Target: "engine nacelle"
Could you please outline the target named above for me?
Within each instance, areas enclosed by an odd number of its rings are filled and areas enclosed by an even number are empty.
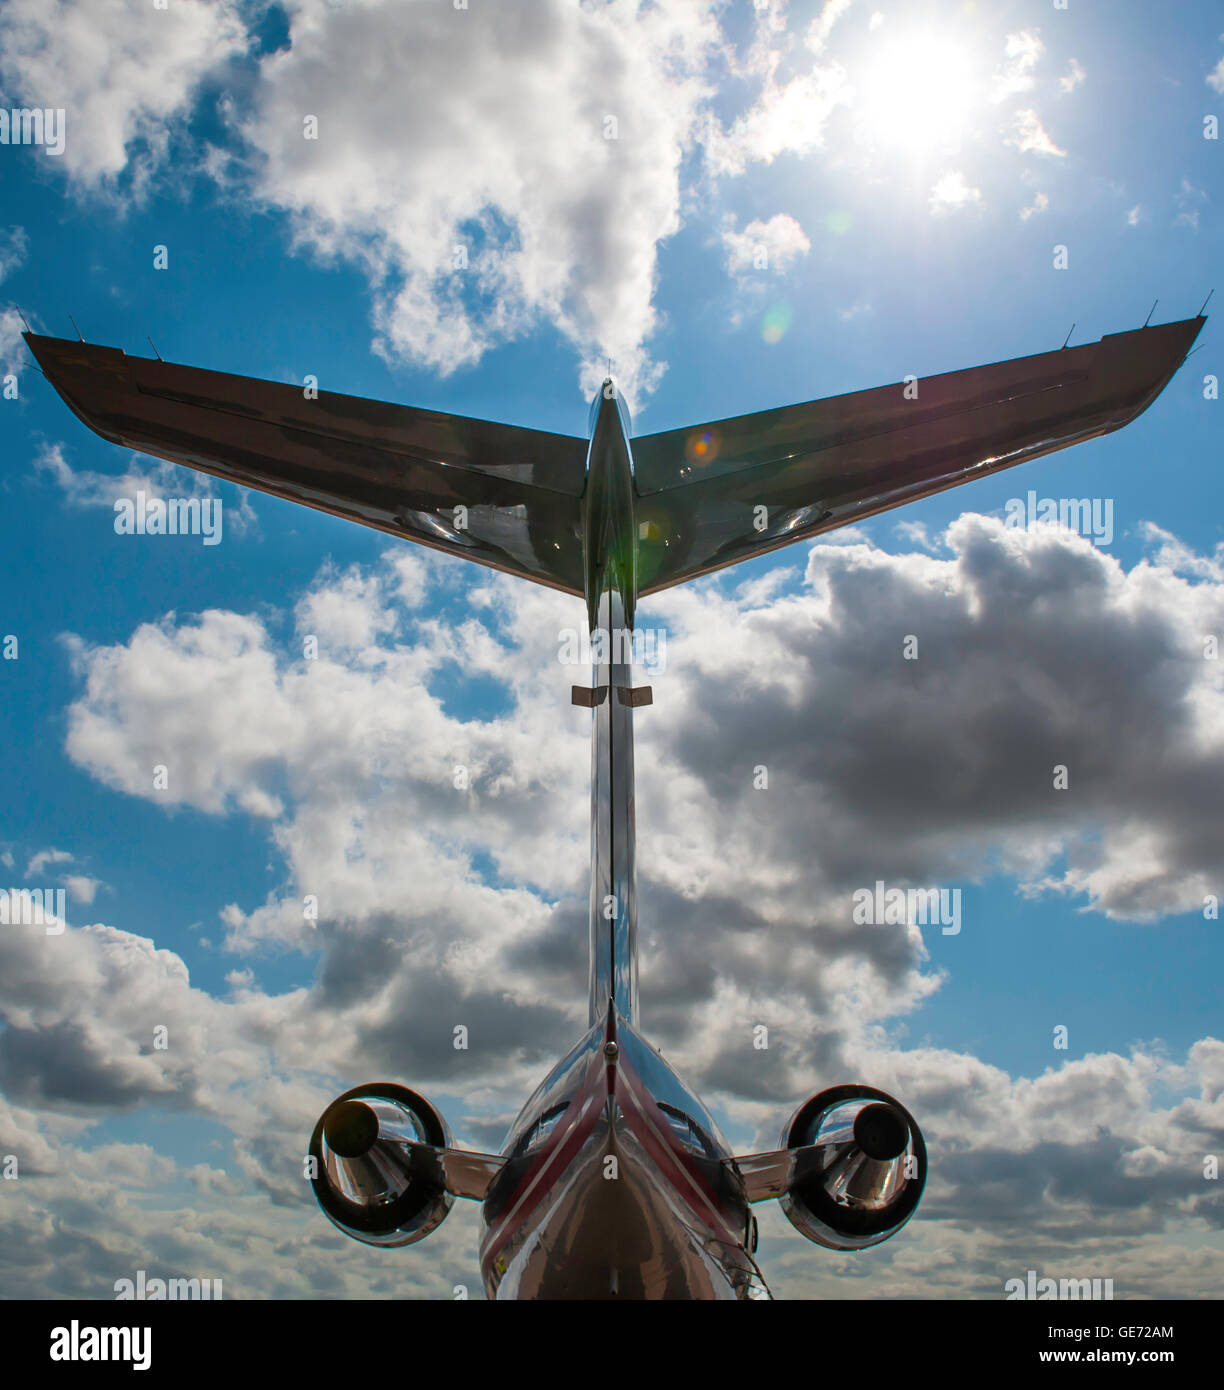
[[[335,1100],[323,1114],[312,1132],[309,1151],[314,1161],[312,1183],[317,1200],[328,1218],[344,1233],[367,1244],[385,1247],[408,1245],[424,1238],[443,1221],[454,1201],[441,1182],[438,1166],[423,1164],[413,1146],[428,1145],[440,1150],[451,1146],[451,1135],[441,1114],[422,1096],[394,1083],[374,1083],[349,1090]]]
[[[887,1240],[905,1224],[916,1208],[926,1180],[927,1158],[922,1134],[910,1113],[888,1094],[863,1085],[833,1087],[812,1097],[797,1111],[783,1131],[782,1146],[798,1152],[788,1187],[778,1200],[789,1220],[805,1237],[825,1247],[840,1250],[860,1250]]]

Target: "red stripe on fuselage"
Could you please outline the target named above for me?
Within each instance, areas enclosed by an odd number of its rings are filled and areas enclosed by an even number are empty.
[[[657,1171],[696,1220],[697,1224],[730,1245],[742,1245],[741,1237],[727,1219],[719,1199],[695,1161],[673,1132],[650,1092],[623,1053],[610,1061],[602,1051],[593,1054],[582,1082],[559,1123],[508,1202],[502,1219],[490,1231],[481,1263],[487,1268],[559,1181],[586,1142],[605,1109],[607,1100],[614,1097],[630,1128]],[[615,1015],[610,1011],[605,1030],[605,1043],[615,1040]],[[618,1085],[617,1072],[623,1072],[623,1082]]]
[[[673,1133],[656,1101],[628,1061],[621,1058],[620,1067],[624,1083],[618,1095],[621,1110],[635,1135],[653,1161],[657,1169],[700,1223],[721,1240],[734,1245],[742,1244],[740,1235],[728,1224],[716,1195],[688,1152]]]
[[[491,1228],[482,1263],[487,1264],[494,1259],[513,1233],[533,1212],[584,1145],[602,1112],[606,1098],[602,1074],[604,1066],[598,1054],[592,1058],[582,1085],[575,1094],[554,1133],[546,1141],[535,1161],[524,1175],[507,1205],[505,1215],[495,1228]]]

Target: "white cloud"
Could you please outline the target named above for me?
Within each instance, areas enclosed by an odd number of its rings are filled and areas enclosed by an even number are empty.
[[[1138,224],[1142,216],[1142,209],[1141,205],[1137,204],[1129,210],[1126,215],[1126,221],[1129,226],[1134,226]]]
[[[1035,85],[1034,71],[1045,48],[1038,33],[1031,31],[1021,31],[1007,36],[1005,43],[1005,62],[1002,70],[996,73],[992,85],[991,98],[994,103],[998,104],[1014,96],[1032,90]]]
[[[350,260],[370,278],[376,349],[445,373],[478,361],[488,349],[550,323],[572,342],[583,363],[583,389],[593,390],[610,355],[628,392],[640,396],[654,387],[664,369],[644,351],[657,322],[653,301],[658,246],[680,228],[681,163],[708,126],[709,64],[724,51],[718,21],[701,0],[642,8],[633,0],[583,7],[560,0],[504,0],[474,21],[449,5],[403,5],[381,0],[341,8],[322,0],[298,0],[288,8],[290,43],[230,84],[221,112],[245,139],[244,151],[207,147],[196,163],[229,190],[289,214],[296,250]],[[64,105],[69,126],[63,168],[83,186],[111,190],[122,174],[138,194],[167,157],[208,76],[235,64],[251,44],[236,0],[178,0],[168,17],[139,13],[123,0],[12,0],[0,19],[0,80],[32,101]],[[318,118],[318,140],[304,139],[307,116]]]
[[[22,335],[24,328],[19,312],[15,307],[8,306],[0,309],[0,373],[19,376],[29,363]]]
[[[838,19],[850,8],[855,0],[825,0],[823,8],[810,25],[806,37],[806,43],[809,49],[816,53],[822,52]]]
[[[1049,196],[1043,192],[1037,191],[1032,204],[1022,209],[1020,213],[1021,220],[1027,220],[1036,215],[1046,212],[1049,206]]]
[[[668,694],[640,731],[641,906],[651,1035],[745,1133],[768,1144],[786,1113],[812,1087],[860,1075],[904,1098],[940,1155],[918,1222],[880,1257],[893,1289],[929,1295],[997,1296],[1004,1277],[1069,1251],[1085,1229],[1131,1293],[1184,1295],[1219,1269],[1219,1252],[1171,1261],[1165,1223],[1206,1231],[1212,1216],[1197,1164],[1207,1135],[1224,1134],[1224,1044],[1207,1038],[1171,1058],[1158,1046],[1080,1057],[1029,1080],[948,1049],[899,1046],[885,1028],[941,988],[916,927],[863,934],[847,921],[851,887],[876,880],[935,883],[1012,871],[1039,892],[1059,888],[1107,915],[1135,919],[1185,910],[1217,875],[1221,807],[1208,791],[1224,773],[1224,686],[1193,644],[1224,621],[1224,582],[1212,561],[1155,532],[1153,560],[1128,570],[1078,538],[964,516],[938,539],[904,521],[902,534],[931,554],[888,555],[861,540],[812,546],[798,589],[727,583],[657,595],[642,617],[669,630]],[[142,1101],[217,1117],[235,1134],[235,1158],[194,1176],[198,1250],[238,1285],[286,1296],[333,1276],[303,1257],[318,1228],[280,1135],[305,1132],[332,1090],[315,1076],[321,1058],[348,1077],[392,1067],[415,1086],[464,1092],[469,1133],[493,1135],[583,1023],[586,722],[565,704],[565,672],[537,659],[581,605],[496,575],[469,577],[470,622],[455,627],[398,607],[395,551],[375,570],[320,574],[309,593],[384,611],[357,624],[371,646],[307,664],[279,653],[257,620],[221,613],[135,632],[127,645],[81,652],[86,689],[70,716],[70,754],[109,783],[161,747],[175,748],[183,799],[214,815],[282,788],[285,803],[273,834],[288,880],[265,904],[227,913],[232,946],[246,951],[277,942],[321,953],[315,985],[283,996],[262,993],[254,953],[221,1002],[193,987],[178,956],[110,926],[70,930],[58,939],[0,937],[0,1071],[17,1106],[18,1137],[54,1176],[41,1202],[76,1210],[94,1173],[116,1167],[112,1188],[139,1193],[171,1179],[139,1145],[81,1167],[58,1113],[100,1112]],[[782,1296],[857,1291],[848,1263],[823,1259],[763,1212],[764,1270]],[[504,681],[514,707],[493,722],[449,714],[429,686],[454,657]],[[1052,733],[1094,777],[1056,817],[1032,776]],[[929,664],[921,688],[884,679],[897,630],[922,632]],[[112,1246],[129,1250],[167,1218],[110,1205],[103,1225]],[[728,747],[779,770],[767,806],[727,761]],[[474,1232],[461,1216],[431,1243],[430,1269],[446,1267]],[[493,853],[509,887],[489,888],[464,863],[473,848]],[[480,1019],[478,1049],[459,1055],[448,1045],[451,1020]],[[137,1047],[152,1010],[176,1041],[168,1054]],[[65,1226],[75,1277],[90,1257],[87,1225]],[[448,774],[457,760],[474,768],[473,795],[456,794]],[[761,1018],[772,1024],[769,1054],[744,1043]],[[303,929],[301,895],[319,894],[320,923]],[[343,1280],[374,1257],[350,1247]],[[1124,737],[1142,711],[1145,740]],[[55,1277],[36,1259],[34,1283]]]
[[[1218,874],[1221,804],[1210,792],[1224,774],[1224,690],[1198,639],[1224,622],[1221,564],[1153,530],[1151,560],[1128,570],[1075,536],[1017,531],[970,514],[936,538],[904,521],[900,532],[927,552],[893,557],[858,538],[813,546],[784,586],[725,582],[657,595],[642,617],[669,630],[668,695],[641,724],[638,770],[644,977],[651,1035],[753,1144],[772,1142],[782,1119],[813,1087],[856,1076],[895,1092],[918,1116],[938,1157],[919,1218],[872,1266],[901,1294],[993,1297],[1016,1270],[1073,1257],[1085,1230],[1127,1293],[1182,1296],[1220,1275],[1221,1253],[1173,1243],[1165,1225],[1198,1235],[1213,1225],[1199,1160],[1205,1144],[1224,1142],[1224,1043],[1206,1038],[1173,1055],[1157,1045],[1075,1058],[1030,1080],[945,1048],[901,1046],[888,1029],[941,987],[916,927],[863,933],[847,920],[854,884],[949,881],[1013,872],[1034,889],[1081,895],[1096,913],[1133,919],[1185,910]],[[283,796],[273,835],[287,878],[265,904],[226,913],[232,946],[249,954],[220,1000],[194,986],[179,955],[110,925],[0,937],[0,1141],[26,1165],[5,1232],[23,1288],[89,1295],[158,1254],[269,1296],[435,1294],[469,1278],[476,1212],[456,1209],[414,1272],[354,1245],[322,1255],[293,1146],[342,1082],[391,1070],[415,1086],[464,1094],[460,1136],[485,1148],[584,1020],[587,719],[566,704],[567,671],[538,657],[582,608],[563,596],[437,560],[462,578],[471,620],[456,626],[400,605],[396,550],[371,571],[322,572],[301,602],[342,614],[355,601],[367,616],[339,627],[370,646],[306,663],[279,651],[259,620],[222,612],[137,630],[125,645],[77,650],[85,688],[69,717],[69,754],[104,781],[153,800],[143,769],[155,748],[171,749],[179,799],[213,815]],[[182,1110],[223,1124],[234,1146],[184,1172],[144,1145],[81,1147],[92,1119],[137,1104]],[[858,1294],[854,1265],[802,1244],[773,1211],[761,1211],[764,1271],[781,1296]],[[512,707],[494,721],[450,713],[429,688],[455,658],[503,683]],[[270,996],[259,988],[260,948],[277,942],[319,954],[312,987]],[[1057,815],[1031,776],[1052,737],[1095,775]],[[924,634],[923,684],[884,680],[900,629]],[[726,753],[781,770],[765,804]],[[492,888],[470,870],[474,851],[494,854],[506,887]],[[56,1259],[39,1252],[39,1209],[58,1219]],[[453,1021],[479,1020],[468,1054],[449,1047]],[[474,771],[471,794],[456,793],[449,773],[460,760]],[[145,1047],[151,1019],[169,1027],[169,1051]],[[745,1042],[762,1018],[772,1025],[768,1054]],[[147,1200],[189,1177],[193,1199]],[[303,925],[304,893],[320,899],[318,926]]]
[[[130,794],[151,796],[171,805],[187,803],[218,813],[231,799],[256,817],[276,817],[282,808],[274,793],[260,785],[259,774],[275,750],[293,739],[297,721],[279,690],[263,686],[256,698],[248,672],[270,672],[274,664],[261,627],[252,618],[206,611],[197,627],[176,630],[171,619],[159,626],[143,625],[134,633],[129,650],[91,649],[73,638],[69,646],[76,667],[88,674],[89,697],[70,712],[67,745],[70,756],[108,784]],[[151,719],[169,686],[181,681],[191,669],[190,694],[185,688],[178,715],[167,724]],[[153,767],[168,767],[168,787],[154,791]],[[223,733],[229,757],[218,760],[209,741]]]
[[[703,140],[710,169],[717,175],[741,175],[752,162],[769,164],[786,152],[801,156],[823,145],[827,123],[834,110],[850,101],[850,88],[844,68],[832,63],[780,85],[770,75],[761,95],[749,110],[735,120],[727,132],[714,125]]]
[[[801,256],[807,255],[810,250],[810,242],[798,221],[787,214],[776,214],[767,221],[757,219],[751,222],[741,231],[734,230],[734,219],[730,217],[722,233],[722,241],[727,253],[727,268],[729,273],[736,276],[756,272],[784,273]]]
[[[263,58],[254,106],[240,127],[256,153],[254,190],[262,201],[292,214],[298,245],[326,256],[343,255],[368,271],[373,291],[377,348],[446,373],[475,362],[490,348],[549,321],[573,343],[585,364],[584,389],[593,390],[610,355],[629,392],[640,397],[659,377],[643,347],[657,325],[653,299],[658,245],[680,227],[680,164],[704,121],[707,61],[721,38],[716,21],[698,0],[640,10],[629,0],[589,8],[551,0],[505,0],[473,18],[450,7],[373,3],[351,8],[305,0],[292,9],[290,48]],[[318,117],[318,139],[302,138],[306,114]],[[364,100],[353,100],[354,73],[360,73]],[[456,247],[467,253],[467,268],[456,267]]]
[[[0,230],[0,281],[23,264],[26,256],[28,242],[24,229],[19,226],[12,226],[6,231]]]
[[[396,576],[395,594],[400,604],[407,609],[418,608],[425,600],[437,571],[437,559],[429,553],[413,547],[404,546],[385,553],[382,558],[392,566]]]
[[[1201,207],[1209,199],[1206,191],[1195,186],[1188,177],[1183,176],[1176,199],[1178,211],[1173,224],[1188,226],[1197,231],[1199,226]]]
[[[84,875],[70,875],[65,875],[62,880],[75,901],[88,905],[93,903],[99,888],[105,886],[101,880]]]
[[[26,872],[26,877],[37,877],[48,864],[66,863],[71,862],[74,857],[70,852],[49,848],[33,855],[27,863]]]
[[[1060,89],[1065,95],[1072,92],[1086,79],[1086,74],[1077,60],[1073,58],[1070,61],[1068,72],[1059,79]]]
[[[980,204],[982,200],[981,189],[970,186],[961,171],[951,171],[943,176],[932,188],[929,201],[930,211],[934,214],[941,214]]]
[[[147,499],[172,497],[201,499],[215,496],[211,478],[195,470],[135,452],[130,454],[126,471],[119,475],[104,474],[93,470],[75,469],[66,461],[62,444],[44,444],[34,458],[34,471],[47,475],[62,491],[70,507],[113,510],[115,502],[121,498],[134,498],[137,492],[144,492]],[[223,527],[234,534],[244,534],[256,521],[247,489],[239,489],[239,507],[226,509]]]
[[[0,83],[15,103],[61,108],[66,111],[66,146],[63,155],[46,163],[60,167],[82,185],[95,187],[117,178],[130,162],[137,189],[168,152],[171,133],[187,114],[199,85],[217,65],[245,51],[246,33],[233,0],[177,0],[166,14],[122,0],[7,0],[0,14]]]
[[[1140,528],[1141,533],[1152,550],[1153,563],[1167,568],[1177,574],[1209,581],[1214,584],[1224,584],[1224,544],[1219,545],[1213,555],[1204,555],[1194,551],[1169,532],[1149,522],[1144,522]]]
[[[930,553],[934,553],[938,548],[938,542],[932,539],[925,523],[905,520],[896,523],[894,529],[896,533],[902,540],[920,547]]]
[[[1224,57],[1222,57],[1206,79],[1207,84],[1218,93],[1224,95]],[[1224,35],[1220,35],[1221,39],[1224,40]]]
[[[1017,113],[1006,141],[1022,153],[1034,153],[1064,158],[1066,151],[1055,144],[1045,130],[1035,111],[1027,109]]]
[[[298,634],[317,636],[321,649],[330,648],[340,652],[355,653],[371,646],[382,632],[393,631],[396,625],[395,613],[385,607],[379,579],[363,574],[355,565],[340,577],[325,566],[314,588],[297,604],[295,617]]]

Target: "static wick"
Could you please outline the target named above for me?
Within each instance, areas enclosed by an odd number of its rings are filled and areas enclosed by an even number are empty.
[[[69,318],[72,325],[77,334],[78,338],[81,342],[85,341],[75,320],[70,314]]]
[[[150,336],[146,335],[147,339],[159,362],[163,362],[164,361],[157,349]]]
[[[1199,311],[1198,317],[1202,317],[1207,305],[1214,294],[1214,287],[1209,293]]]
[[[27,333],[33,332],[23,312],[19,306],[15,306]]]
[[[1076,325],[1073,321],[1073,323],[1060,350],[1065,350],[1070,340],[1070,339]]]
[[[1157,298],[1152,307],[1143,326],[1145,329],[1150,322],[1152,315],[1159,302]]]

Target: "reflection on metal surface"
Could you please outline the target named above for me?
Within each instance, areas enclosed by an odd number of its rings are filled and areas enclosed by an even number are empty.
[[[919,379],[916,398],[906,398],[902,383],[633,439],[636,484],[642,501],[666,515],[670,524],[642,557],[644,595],[775,548],[843,525],[1124,426],[1150,405],[1180,365],[1206,320],[1201,317],[1107,336],[1096,343]],[[696,462],[694,441],[718,439],[718,449]],[[762,532],[754,527],[755,508],[767,507],[771,524]]]
[[[438,1164],[438,1154],[450,1148],[451,1136],[441,1116],[422,1096],[391,1083],[378,1083],[353,1089],[337,1099],[318,1120],[308,1150],[314,1167],[310,1178],[323,1211],[338,1228],[361,1242],[381,1246],[401,1246],[421,1240],[442,1222],[454,1202]]]
[[[128,356],[119,350],[28,334],[25,340],[51,383],[85,424],[112,442],[452,553],[580,596],[584,591],[580,528],[586,440],[325,392],[310,400],[297,387]],[[455,506],[468,508],[467,529],[452,524]]]
[[[1152,402],[1184,358],[1204,318],[1109,336],[1094,344],[914,381],[915,394],[895,385],[632,439],[630,412],[610,379],[591,403],[589,441],[324,392],[309,400],[295,387],[126,356],[117,350],[27,334],[26,340],[53,387],[87,425],[109,440],[583,597],[591,631],[632,631],[638,597],[1123,426]],[[311,1138],[312,1182],[320,1205],[338,1228],[371,1245],[418,1242],[444,1219],[456,1195],[483,1202],[482,1275],[493,1298],[768,1299],[756,1261],[754,1202],[775,1198],[806,1238],[837,1250],[861,1250],[894,1235],[914,1213],[927,1176],[926,1147],[916,1122],[894,1098],[864,1085],[836,1087],[809,1098],[785,1128],[779,1150],[735,1158],[706,1108],[638,1032],[633,710],[653,702],[650,686],[634,686],[630,647],[606,641],[590,687],[572,686],[572,703],[592,709],[589,1030],[542,1082],[514,1122],[500,1156],[456,1150],[442,1116],[422,1096],[387,1082],[349,1090],[324,1111]]]

